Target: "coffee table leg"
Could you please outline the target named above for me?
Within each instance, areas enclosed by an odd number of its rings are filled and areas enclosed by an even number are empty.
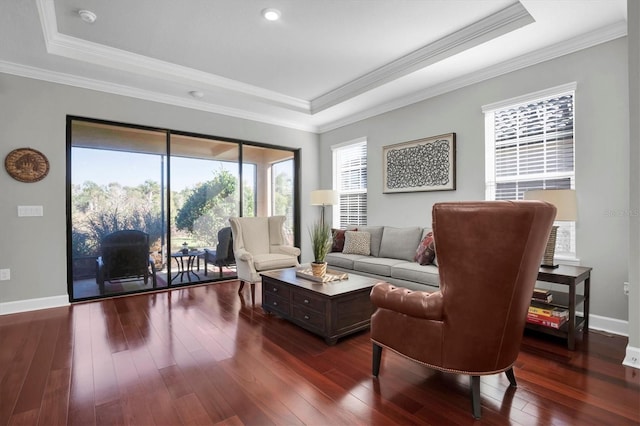
[[[324,339],[327,345],[328,345],[332,346],[336,344],[338,340],[338,338],[328,338],[328,337]]]

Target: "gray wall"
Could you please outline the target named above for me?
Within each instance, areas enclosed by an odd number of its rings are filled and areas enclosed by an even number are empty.
[[[66,115],[73,115],[145,125],[260,142],[286,147],[301,148],[302,168],[305,172],[302,177],[301,215],[303,219],[301,234],[303,247],[309,247],[304,218],[316,218],[319,214],[318,209],[309,205],[309,192],[317,187],[318,165],[316,160],[318,152],[318,138],[316,134],[198,111],[9,75],[0,73],[0,155],[3,159],[13,148],[32,147],[44,153],[50,161],[50,173],[44,180],[34,183],[21,183],[11,178],[3,168],[0,174],[0,268],[11,268],[10,281],[0,281],[0,303],[67,295],[66,270],[65,150],[66,132]],[[43,205],[44,217],[17,218],[17,205]],[[310,250],[306,250],[304,255],[310,257]]]
[[[576,81],[576,184],[578,203],[577,254],[582,264],[593,267],[591,314],[627,321],[629,304],[623,293],[623,282],[628,280],[629,223],[625,214],[629,207],[629,120],[628,107],[627,40],[623,38],[473,85],[325,133],[320,136],[322,161],[321,181],[325,187],[331,185],[331,145],[366,136],[368,144],[368,224],[400,226],[431,224],[431,207],[435,202],[455,200],[479,200],[485,197],[484,137],[485,129],[481,106]],[[422,192],[399,194],[382,194],[382,169],[381,150],[382,146],[455,131],[457,138],[457,190],[442,192]]]

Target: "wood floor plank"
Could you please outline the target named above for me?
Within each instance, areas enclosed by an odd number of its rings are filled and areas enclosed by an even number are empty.
[[[56,369],[51,371],[48,377],[41,406],[39,407],[39,412],[38,425],[46,426],[61,425],[67,424],[70,386],[70,377],[71,375],[70,368],[64,368],[62,369]]]
[[[335,346],[327,346],[323,339],[260,309],[260,285],[255,306],[251,305],[248,293],[238,296],[238,281],[191,287],[78,304],[60,308],[0,316],[0,424],[59,425],[218,425],[341,424],[358,425],[381,424],[468,425],[472,424],[563,425],[640,425],[640,373],[621,364],[628,339],[593,330],[578,339],[575,351],[569,351],[563,340],[525,331],[521,352],[514,366],[518,387],[511,388],[504,374],[481,377],[482,421],[476,422],[471,415],[469,376],[438,372],[384,350],[379,378],[371,376],[372,350],[368,330],[339,340]]]
[[[36,350],[44,325],[43,321],[33,321],[32,315],[25,314],[23,323],[11,321],[15,318],[20,316],[11,315],[9,319],[14,326],[19,329],[22,334],[22,338],[3,341],[2,351],[10,352],[11,356],[8,355],[4,357],[10,360],[7,363],[7,370],[0,382],[0,420],[0,424],[7,424],[14,410],[16,402],[20,396],[23,383],[28,372],[31,362]]]
[[[121,425],[125,425],[124,414],[119,400],[115,400],[98,406],[96,406],[96,425],[101,426]]]
[[[39,408],[41,404],[46,384],[51,368],[60,325],[60,321],[51,320],[45,322],[42,332],[29,367],[29,369],[22,385],[20,395],[14,407],[14,413],[19,413]]]
[[[214,423],[208,415],[201,402],[195,394],[191,393],[183,396],[177,399],[176,404],[180,417],[182,418],[183,424],[190,425],[206,425]]]
[[[30,426],[36,424],[38,420],[39,412],[39,408],[34,408],[34,409],[17,413],[12,415],[8,424],[12,426]]]

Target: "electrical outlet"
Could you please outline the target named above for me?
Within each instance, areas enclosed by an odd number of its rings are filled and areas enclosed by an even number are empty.
[[[623,288],[624,295],[628,296],[629,294],[629,283],[624,281]]]
[[[10,280],[10,269],[0,269],[0,280]]]

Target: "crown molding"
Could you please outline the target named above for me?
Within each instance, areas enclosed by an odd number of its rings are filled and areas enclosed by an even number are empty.
[[[277,118],[276,114],[258,113],[155,92],[117,84],[6,62],[0,61],[0,72],[93,90],[173,105],[315,133],[326,132],[492,78],[625,36],[627,32],[626,21],[621,21],[551,47],[538,50],[513,59],[381,104],[369,109],[322,124],[316,125],[288,119]],[[465,49],[465,40],[457,33],[439,40],[439,50],[432,44],[410,54],[340,88],[319,97],[310,102],[290,97],[228,79],[224,79],[192,69],[178,66],[81,40],[58,33],[55,15],[55,8],[52,0],[36,0],[47,49],[59,50],[75,55],[85,62],[88,48],[96,63],[109,67],[115,62],[122,66],[122,71],[131,71],[131,66],[135,66],[139,72],[156,78],[160,76],[157,66],[163,66],[163,78],[172,81],[184,81],[186,75],[195,82],[205,79],[214,87],[233,91],[244,97],[253,97],[265,103],[300,112],[312,119],[311,109],[319,106],[316,101],[324,97],[327,106],[315,112],[328,108],[329,103],[337,104],[379,86],[377,78],[389,80],[400,77],[403,64],[408,70],[410,66],[424,67],[420,61],[440,60],[453,49]],[[492,24],[485,19],[462,30],[469,38],[469,42],[477,41],[483,37],[491,37],[492,31],[509,25],[509,16],[514,25],[522,26],[522,19],[527,19],[517,7],[519,2],[500,12]],[[469,30],[477,25],[476,34]],[[139,60],[132,65],[132,56]],[[332,101],[331,94],[337,97]]]
[[[391,81],[404,76],[461,52],[534,22],[533,18],[519,1],[508,7],[402,57],[316,98],[311,101],[311,114],[317,113]]]
[[[253,121],[299,130],[317,133],[317,126],[309,125],[296,121],[280,119],[272,115],[255,113],[242,109],[221,106],[201,101],[184,98],[112,83],[69,74],[61,73],[4,61],[0,61],[0,73],[8,74],[70,86],[149,101],[198,110]]]
[[[231,91],[238,95],[254,98],[269,104],[287,108],[293,111],[309,113],[310,109],[309,101],[285,95],[280,93],[209,73],[163,61],[69,36],[58,32],[53,0],[37,0],[37,5],[44,36],[47,53],[94,64],[122,71],[150,77],[196,85],[199,90],[206,90],[207,87]]]
[[[624,20],[568,40],[551,47],[538,50],[501,63],[425,89],[421,90],[349,116],[318,126],[318,133],[324,133],[366,119],[413,104],[477,83],[515,71],[588,48],[623,37],[627,35],[627,25]]]

